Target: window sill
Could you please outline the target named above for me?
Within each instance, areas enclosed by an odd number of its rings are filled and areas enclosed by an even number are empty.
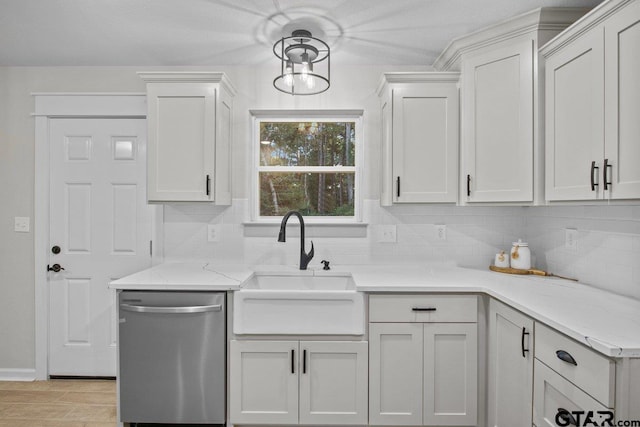
[[[368,224],[360,222],[341,222],[337,221],[323,222],[309,222],[305,221],[305,237],[321,238],[325,237],[366,238]],[[244,237],[268,237],[277,238],[280,226],[280,220],[275,221],[265,220],[263,221],[243,222],[243,230]],[[296,218],[287,223],[287,236],[295,237],[299,236],[299,224]]]

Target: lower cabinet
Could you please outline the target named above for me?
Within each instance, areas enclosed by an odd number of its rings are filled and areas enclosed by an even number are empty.
[[[436,425],[475,426],[477,421],[477,323],[371,323],[369,332],[370,346],[370,391],[369,425]]]
[[[230,346],[230,419],[233,424],[305,424],[328,425],[367,424],[367,405],[368,343],[364,341],[359,342],[337,341],[248,341],[232,340]]]
[[[614,415],[613,410],[606,407],[569,381],[538,360],[535,360],[535,370],[534,421],[537,426],[543,427],[597,425],[614,425]]]
[[[488,386],[487,407],[488,427],[504,427],[527,426],[532,424],[533,374],[533,339],[534,323],[532,319],[509,307],[491,298],[489,312],[489,324],[488,337],[489,341],[488,354],[488,371],[487,380]]]

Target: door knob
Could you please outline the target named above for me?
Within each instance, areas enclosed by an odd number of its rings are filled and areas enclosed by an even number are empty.
[[[51,266],[47,265],[47,271],[59,272],[62,270],[66,270],[58,264],[56,263]]]

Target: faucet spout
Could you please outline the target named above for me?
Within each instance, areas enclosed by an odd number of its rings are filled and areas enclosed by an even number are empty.
[[[278,237],[278,242],[286,242],[286,226],[289,219],[292,215],[296,216],[300,223],[300,262],[299,266],[300,270],[306,270],[309,262],[310,262],[314,255],[314,249],[312,240],[311,242],[311,249],[308,254],[305,251],[305,227],[303,217],[298,211],[289,211],[283,218],[282,220]]]

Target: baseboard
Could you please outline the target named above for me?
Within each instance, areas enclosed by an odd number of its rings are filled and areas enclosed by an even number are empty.
[[[34,381],[36,377],[35,369],[18,369],[4,368],[0,368],[0,381]]]

